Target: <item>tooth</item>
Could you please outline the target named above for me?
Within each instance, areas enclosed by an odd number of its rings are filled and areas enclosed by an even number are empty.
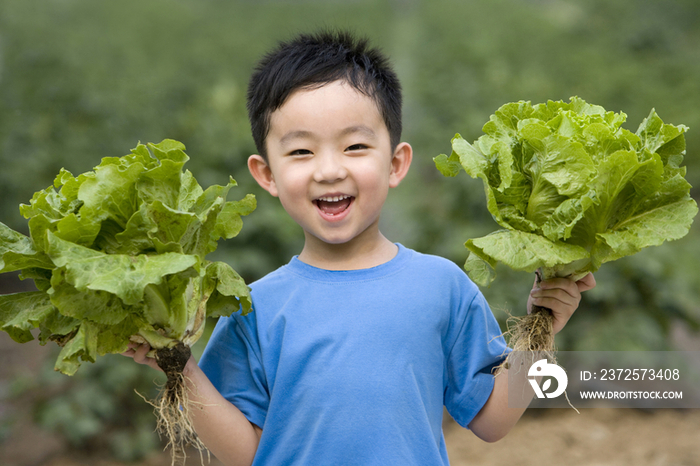
[[[319,200],[327,202],[337,202],[342,199],[341,198],[341,197],[336,196],[334,197],[323,197],[319,198]]]
[[[328,202],[336,202],[344,200],[349,198],[352,196],[346,195],[341,195],[343,196],[323,197],[319,197],[318,200]]]

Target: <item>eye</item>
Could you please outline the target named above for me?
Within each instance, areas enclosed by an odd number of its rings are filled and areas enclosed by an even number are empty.
[[[362,144],[354,144],[345,149],[348,151],[359,151],[368,149],[368,147],[366,145]]]
[[[298,149],[293,151],[292,151],[288,154],[291,155],[306,155],[311,154],[311,151],[310,151],[306,149]]]

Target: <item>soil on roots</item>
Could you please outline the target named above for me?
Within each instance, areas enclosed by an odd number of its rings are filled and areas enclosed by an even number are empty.
[[[158,349],[155,354],[156,361],[159,366],[167,376],[167,380],[165,390],[173,390],[180,382],[181,376],[188,361],[191,355],[191,349],[180,341],[175,347]]]

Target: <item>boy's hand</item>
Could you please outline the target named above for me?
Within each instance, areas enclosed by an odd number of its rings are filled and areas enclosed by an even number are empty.
[[[537,279],[528,298],[527,308],[528,314],[531,313],[533,306],[538,306],[550,309],[553,315],[553,334],[557,333],[564,327],[579,305],[581,298],[581,293],[596,287],[596,282],[592,273],[590,273],[578,281],[574,281],[568,278],[556,278],[542,281],[537,284]]]
[[[142,344],[130,342],[128,346],[130,348],[125,352],[120,354],[132,358],[137,363],[146,365],[157,370],[162,371],[154,358],[147,355],[151,349],[149,343],[144,343]]]

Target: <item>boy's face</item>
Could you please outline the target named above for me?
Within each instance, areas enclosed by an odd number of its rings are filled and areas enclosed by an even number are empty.
[[[343,82],[336,81],[315,89],[295,91],[271,116],[270,129],[266,142],[268,161],[254,155],[249,160],[249,169],[260,185],[273,195],[278,197],[287,212],[304,230],[306,237],[305,249],[318,241],[328,244],[342,244],[354,241],[372,241],[378,233],[379,216],[390,187],[396,187],[406,174],[411,160],[411,147],[405,143],[400,144],[392,152],[388,130],[374,101]]]

